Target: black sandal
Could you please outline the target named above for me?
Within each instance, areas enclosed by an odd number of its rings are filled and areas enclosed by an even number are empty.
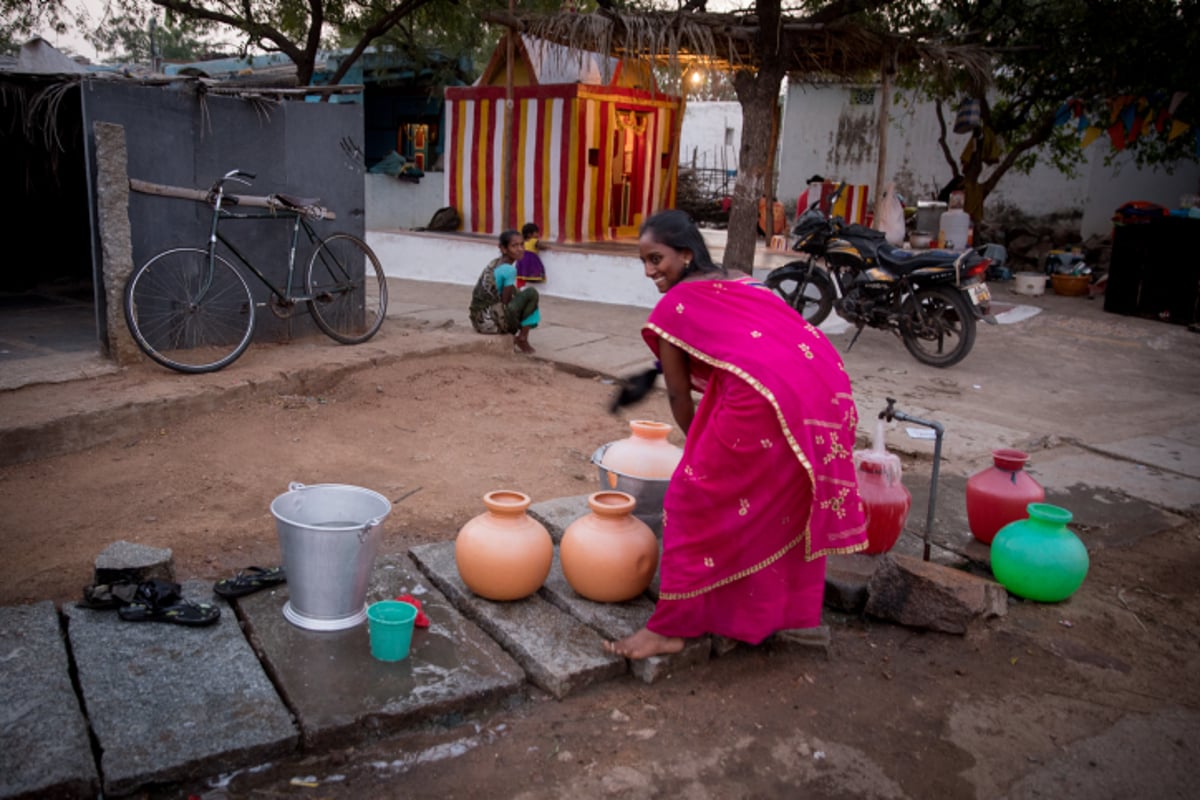
[[[134,622],[157,621],[189,626],[205,626],[217,622],[220,616],[220,609],[208,603],[193,603],[182,598],[179,584],[158,580],[152,580],[138,584],[134,598],[128,605],[118,608],[118,614],[122,620]]]
[[[89,586],[83,589],[83,599],[77,603],[77,607],[98,610],[105,610],[118,609],[128,604],[134,600],[138,587],[138,583],[114,583]]]
[[[253,565],[239,572],[237,576],[219,581],[214,585],[213,590],[217,595],[227,599],[238,598],[287,581],[283,567],[261,568]]]

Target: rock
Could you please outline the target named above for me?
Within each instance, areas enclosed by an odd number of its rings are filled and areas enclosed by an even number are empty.
[[[883,557],[868,584],[868,600],[864,611],[869,615],[910,626],[963,635],[972,622],[979,619],[1005,615],[1007,608],[1007,592],[1000,584],[959,570],[897,554],[888,554]]]
[[[175,582],[172,550],[168,548],[156,548],[121,540],[110,544],[95,558],[94,583],[98,585],[120,582],[140,582],[153,579]]]

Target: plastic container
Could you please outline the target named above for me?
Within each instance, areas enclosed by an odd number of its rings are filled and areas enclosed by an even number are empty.
[[[1018,272],[1013,275],[1014,282],[1013,291],[1019,294],[1029,296],[1039,296],[1044,294],[1046,286],[1046,275],[1036,272]]]
[[[1085,545],[1066,525],[1072,518],[1071,511],[1046,503],[1030,503],[1027,509],[1028,517],[1008,524],[998,532],[991,546],[991,565],[994,576],[1011,594],[1041,602],[1059,602],[1066,599],[1081,586],[1090,566],[1090,559]]]
[[[971,533],[981,543],[990,544],[1000,529],[1011,522],[1025,518],[1029,503],[1039,503],[1045,499],[1045,489],[1023,469],[1029,457],[1026,453],[1014,449],[1002,448],[992,451],[993,465],[969,477],[966,486],[966,509]]]
[[[969,245],[971,230],[971,219],[968,213],[960,209],[951,209],[941,215],[938,228],[939,232],[938,237],[939,247],[944,249],[960,251],[966,249]]]
[[[868,545],[864,552],[870,554],[885,553],[892,549],[902,532],[911,506],[911,494],[901,481],[901,465],[899,457],[886,451],[884,432],[884,422],[881,418],[877,421],[872,449],[854,451],[853,457],[858,485],[858,492],[866,508]]]
[[[378,660],[386,662],[395,662],[403,660],[409,655],[417,612],[416,607],[407,602],[392,600],[385,600],[370,605],[367,609],[368,630],[371,655]]]
[[[1061,274],[1051,274],[1051,283],[1055,293],[1064,296],[1082,296],[1088,294],[1090,286],[1090,275],[1083,275]]]
[[[366,591],[380,539],[380,526],[391,510],[391,502],[382,495],[362,487],[334,484],[311,485],[291,483],[287,493],[277,496],[269,507],[275,519],[287,581],[289,598],[283,609],[285,619],[297,626],[308,630],[331,631],[354,627],[366,619]]]

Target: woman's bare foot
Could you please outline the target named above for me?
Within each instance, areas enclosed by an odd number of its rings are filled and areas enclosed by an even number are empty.
[[[663,636],[644,628],[634,634],[615,642],[604,641],[604,647],[607,652],[627,658],[634,659],[645,659],[653,656],[679,653],[683,648],[685,643],[683,638]]]
[[[515,347],[521,352],[527,354],[531,354],[535,352],[535,349],[530,345],[526,339],[515,337],[514,342]]]

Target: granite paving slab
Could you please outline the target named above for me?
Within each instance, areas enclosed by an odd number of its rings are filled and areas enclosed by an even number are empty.
[[[525,690],[525,674],[515,661],[473,623],[464,617],[404,554],[380,554],[376,559],[366,593],[368,603],[409,593],[419,600],[431,626],[415,629],[408,657],[400,662],[381,662],[371,657],[367,622],[342,631],[311,631],[291,624],[282,614],[288,595],[287,584],[237,600],[250,637],[297,717],[306,747],[341,745],[415,727],[439,717],[461,713],[504,701]]]
[[[145,784],[186,780],[253,765],[294,751],[300,737],[290,715],[242,632],[234,613],[213,597],[210,584],[192,581],[183,584],[184,597],[195,602],[217,602],[223,611],[218,623],[201,628],[158,622],[125,622],[114,612],[64,606],[83,699],[101,755],[100,765],[104,794],[111,796],[127,795]]]
[[[67,650],[54,604],[46,600],[37,604],[0,608],[0,792],[0,798],[69,797],[95,797],[100,781],[88,736],[88,726],[70,679]]]
[[[533,684],[559,699],[586,686],[626,673],[626,660],[604,652],[601,635],[537,594],[521,600],[506,602],[495,602],[478,597],[468,589],[459,576],[454,557],[454,541],[415,546],[410,553],[421,569],[460,611],[478,624],[518,661]]]
[[[530,505],[527,511],[528,515],[546,527],[556,545],[560,543],[565,529],[570,523],[589,512],[588,501],[589,493],[537,502]],[[586,465],[589,475],[595,474],[596,468],[589,463]],[[597,483],[595,491],[600,491]]]

